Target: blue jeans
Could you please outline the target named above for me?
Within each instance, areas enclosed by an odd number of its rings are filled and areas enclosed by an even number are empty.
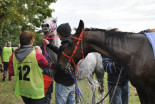
[[[127,84],[123,86],[124,85],[120,86],[118,85],[116,90],[114,96],[113,95],[113,92],[115,88],[115,86],[108,84],[108,89],[109,91],[112,87],[112,90],[109,94],[109,103],[112,102],[111,103],[112,104],[128,104],[129,96],[129,85]],[[113,98],[111,102],[111,100],[112,96],[114,97]]]
[[[57,83],[56,82],[55,90],[55,94],[56,104],[74,104],[75,100],[75,84],[71,86],[65,86],[61,84]]]

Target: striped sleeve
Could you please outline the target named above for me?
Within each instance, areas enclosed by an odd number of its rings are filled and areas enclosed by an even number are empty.
[[[103,58],[102,60],[104,69],[106,73],[107,72],[109,74],[118,74],[120,72],[121,66],[122,65],[119,65],[115,62],[114,62],[108,58]]]

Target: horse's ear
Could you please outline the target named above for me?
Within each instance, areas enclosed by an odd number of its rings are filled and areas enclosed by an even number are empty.
[[[78,35],[79,36],[82,31],[83,28],[84,30],[84,22],[81,20],[80,19],[79,25],[76,31],[76,35]]]
[[[80,20],[79,25],[78,29],[79,28],[83,29],[84,27],[84,22],[81,20]]]

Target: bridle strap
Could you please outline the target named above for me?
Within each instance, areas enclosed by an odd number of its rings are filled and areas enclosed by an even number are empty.
[[[53,24],[49,23],[48,23],[52,28],[52,29],[51,33],[55,31],[57,27],[58,26],[55,27],[51,25]]]
[[[47,35],[48,36],[43,35],[43,39],[55,40],[53,39],[57,38],[53,35],[52,37],[48,37],[52,35],[51,34],[54,32],[51,32],[51,33]],[[46,45],[44,43],[44,51],[46,55],[47,57],[48,55],[48,53],[46,51]]]
[[[76,69],[77,72],[78,70],[78,68],[77,67],[81,64],[84,59],[83,48],[82,44],[82,40],[84,29],[82,29],[82,33],[81,31],[79,38],[75,37],[70,37],[77,40],[78,40],[75,48],[71,56],[69,56],[63,52],[61,53],[69,59],[69,63],[71,60],[73,64]],[[73,58],[77,50],[78,46],[80,43],[81,40],[81,46],[82,56],[83,60],[77,65],[76,66],[75,62]],[[78,93],[82,98],[84,101],[84,99],[77,85]],[[75,82],[75,84],[77,84],[74,76],[71,74],[72,75]],[[80,100],[81,100],[81,99],[80,98]]]
[[[83,55],[84,52],[83,51],[82,40],[84,29],[82,29],[82,33],[81,31],[79,38],[75,37],[70,37],[77,40],[78,40],[75,48],[71,56],[66,55],[63,51],[62,54],[68,58],[69,58],[69,61],[73,61],[72,62],[76,69],[77,72],[78,70],[78,68],[77,68],[82,62],[82,61],[77,65],[76,65],[74,60],[73,59],[74,56],[77,50],[78,46],[80,43],[81,40],[81,45],[82,57],[84,60],[84,53]]]

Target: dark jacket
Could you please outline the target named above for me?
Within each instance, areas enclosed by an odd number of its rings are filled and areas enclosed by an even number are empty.
[[[104,69],[108,74],[108,84],[112,85],[116,85],[118,78],[118,77],[120,73],[121,68],[122,70],[122,71],[119,81],[118,85],[126,85],[127,84],[129,80],[128,79],[127,73],[124,68],[124,67],[120,65],[115,62],[114,62],[108,58],[103,58],[102,60]]]
[[[70,86],[74,84],[74,81],[70,74],[65,73],[64,70],[60,69],[61,68],[57,66],[54,70],[56,70],[56,72],[54,76],[54,81],[55,79],[56,83],[62,84],[66,86]],[[64,38],[66,39],[62,40],[61,44],[63,44],[59,47],[61,48],[56,48],[58,47],[51,45],[53,44],[48,44],[47,47],[48,47],[54,51],[58,56],[57,57],[58,61],[57,59],[57,65],[60,58],[60,56],[61,56],[64,49],[66,45],[69,41],[69,38]]]

